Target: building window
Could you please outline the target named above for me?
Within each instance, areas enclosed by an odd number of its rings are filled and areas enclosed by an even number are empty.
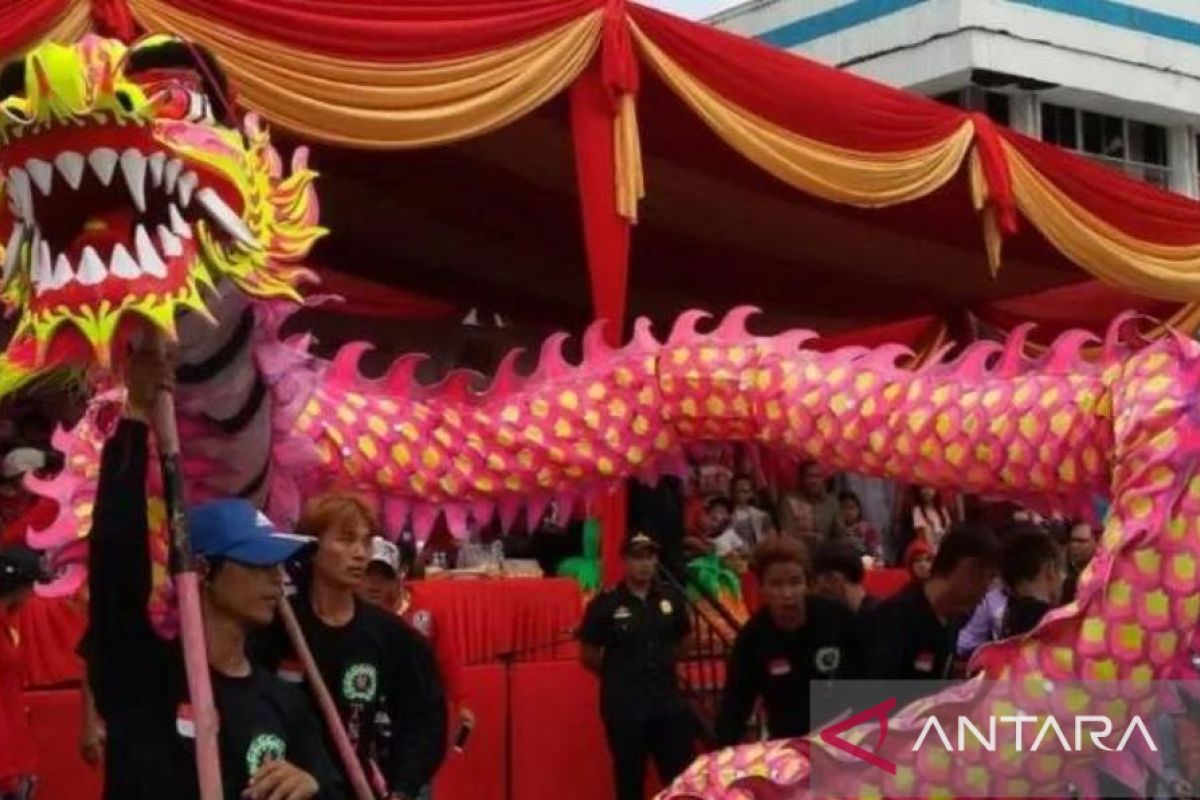
[[[1041,107],[1041,123],[1043,140],[1074,151],[1119,170],[1132,177],[1168,189],[1171,175],[1167,147],[1167,129],[1163,126],[1044,102]]]
[[[941,94],[934,97],[937,101],[966,110],[983,112],[989,118],[1002,125],[1008,126],[1010,122],[1010,99],[1008,95],[1000,92],[989,91],[977,86],[970,86],[963,89]]]

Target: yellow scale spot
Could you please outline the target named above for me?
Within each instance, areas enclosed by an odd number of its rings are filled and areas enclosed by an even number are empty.
[[[1014,392],[1012,400],[1015,406],[1024,406],[1030,399],[1032,394],[1033,388],[1029,383],[1024,383]]]
[[[993,451],[990,445],[983,444],[978,444],[975,448],[975,458],[980,461],[991,462],[993,455]]]
[[[663,452],[671,447],[671,438],[667,431],[662,431],[655,437],[654,444],[655,448]]]
[[[1059,388],[1054,387],[1050,387],[1042,393],[1039,399],[1039,404],[1045,409],[1049,409],[1059,402],[1060,396]]]
[[[468,475],[472,472],[474,468],[470,458],[461,454],[453,458],[453,463],[455,467],[461,474]]]
[[[591,458],[594,454],[594,450],[590,441],[580,441],[575,444],[575,450],[582,458]]]
[[[439,478],[439,485],[446,494],[451,495],[456,495],[459,490],[459,483],[457,479],[452,476],[447,475]]]
[[[1158,577],[1161,566],[1161,556],[1157,551],[1146,549],[1136,551],[1133,555],[1133,560],[1139,571],[1145,575],[1151,577]]]
[[[434,447],[427,447],[422,454],[422,462],[425,467],[429,469],[435,469],[439,467],[442,459],[440,454]]]
[[[683,400],[680,405],[681,410],[683,414],[689,417],[695,417],[698,415],[696,403],[694,399],[689,397]]]
[[[1175,575],[1178,579],[1189,583],[1195,579],[1196,575],[1196,560],[1192,555],[1185,553],[1175,555],[1172,561],[1172,568]],[[1200,601],[1200,594],[1193,599]]]
[[[632,371],[624,367],[618,367],[614,373],[614,379],[619,387],[624,388],[629,388],[634,383],[635,377]],[[572,397],[574,397],[574,392],[568,392]],[[574,406],[569,407],[574,408]]]
[[[446,448],[450,448],[452,446],[453,440],[451,433],[444,428],[438,427],[433,433],[433,437]]]
[[[497,471],[501,471],[505,470],[507,465],[502,455],[495,453],[487,455],[487,464],[488,468]]]
[[[985,393],[982,399],[982,404],[987,408],[991,408],[998,404],[1002,398],[1002,391],[993,388]]]
[[[835,414],[840,415],[844,414],[852,405],[850,400],[846,394],[840,392],[832,397],[830,401],[830,405]]]
[[[520,467],[527,470],[532,468],[534,461],[534,454],[528,449],[521,449],[516,456],[516,461]]]
[[[544,443],[544,435],[542,430],[536,426],[530,425],[525,428],[523,432],[524,437],[529,441],[539,444]]]
[[[1129,606],[1132,596],[1132,588],[1128,582],[1120,579],[1116,579],[1108,586],[1107,596],[1108,602],[1112,604],[1118,609],[1124,609]]]
[[[934,437],[927,437],[922,442],[919,449],[920,455],[928,459],[932,459],[936,457],[940,450],[940,444]]]
[[[352,392],[346,394],[346,399],[349,404],[360,409],[367,407],[367,400],[360,394]]]
[[[714,396],[710,396],[705,403],[707,412],[715,416],[720,416],[724,414],[726,410],[725,402],[721,398]]]
[[[766,370],[759,370],[754,381],[759,390],[767,390],[770,386],[772,382],[772,376],[770,372]]]
[[[746,398],[739,394],[733,401],[733,408],[736,413],[743,416],[750,414],[750,407]]]
[[[530,405],[530,411],[535,417],[544,418],[549,414],[550,408],[549,404],[543,399],[539,398],[532,401]]]
[[[1153,508],[1153,503],[1149,498],[1144,495],[1139,495],[1131,500],[1129,504],[1131,514],[1136,518],[1143,518],[1149,515]]]
[[[409,479],[409,483],[414,492],[420,495],[424,495],[427,491],[428,485],[426,478],[420,474],[412,474]]]
[[[1074,460],[1070,456],[1066,456],[1060,464],[1058,470],[1059,477],[1066,483],[1073,483],[1076,479],[1076,469]]]
[[[602,399],[607,395],[607,390],[602,383],[597,382],[591,384],[586,392],[590,400],[597,401]]]
[[[638,403],[642,405],[649,406],[655,404],[656,396],[652,387],[647,386],[638,392],[637,399]]]
[[[1158,375],[1146,380],[1143,386],[1143,391],[1153,394],[1161,393],[1171,385],[1172,381],[1170,377],[1162,375]]]
[[[621,433],[618,428],[610,426],[610,427],[606,429],[603,435],[603,438],[606,444],[614,448],[620,445],[621,439]]]
[[[745,348],[738,346],[730,349],[728,353],[728,359],[734,364],[740,366],[747,358],[747,354]]]
[[[393,415],[399,413],[399,406],[395,401],[388,399],[379,399],[376,404],[378,409],[385,414]]]
[[[322,409],[321,404],[315,399],[310,399],[306,405],[303,413],[309,416],[316,417],[321,415]]]
[[[877,405],[876,401],[874,397],[868,397],[862,404],[860,408],[861,415],[865,417],[870,417],[874,415],[876,411]]]
[[[1031,440],[1038,431],[1038,418],[1031,412],[1025,414],[1019,419],[1018,424],[1019,429],[1022,435]]]
[[[640,436],[646,435],[650,429],[650,422],[648,418],[643,415],[639,414],[634,417],[631,426],[631,428],[635,435]]]
[[[367,426],[369,430],[378,436],[386,436],[388,428],[386,421],[376,415],[369,415],[367,419]]]
[[[583,469],[577,465],[572,464],[567,466],[565,469],[565,474],[572,479],[577,479],[583,476]]]
[[[565,439],[573,436],[574,432],[570,423],[564,419],[559,419],[554,426],[554,432],[557,437]]]
[[[1091,644],[1102,644],[1105,638],[1106,624],[1103,620],[1093,617],[1089,617],[1083,621],[1081,632],[1081,637],[1084,642]]]
[[[1167,594],[1160,589],[1155,589],[1146,595],[1144,599],[1144,607],[1149,614],[1155,617],[1160,617],[1164,616],[1168,613],[1169,609],[1170,600]]]
[[[624,400],[620,398],[615,398],[608,404],[608,411],[610,415],[618,419],[622,419],[628,413],[628,407]]]
[[[339,447],[345,444],[345,437],[340,429],[335,427],[329,427],[325,429],[327,435]]]
[[[616,471],[612,460],[606,457],[601,457],[596,461],[597,470],[601,475],[610,476]]]
[[[505,428],[501,428],[496,435],[497,441],[501,446],[508,447],[514,443],[516,439],[515,435],[512,430]]]
[[[523,486],[522,480],[519,474],[514,473],[509,475],[505,479],[505,487],[510,491],[516,492],[521,490]]]
[[[1051,417],[1050,424],[1050,430],[1057,436],[1062,437],[1069,429],[1072,421],[1072,417],[1069,412],[1063,411],[1059,411]]]
[[[1132,651],[1141,651],[1143,640],[1143,632],[1141,627],[1136,624],[1123,624],[1118,627],[1117,634],[1118,641],[1123,648]]]
[[[503,421],[509,423],[515,423],[519,421],[520,417],[520,409],[514,405],[508,405],[501,411],[500,418]]]
[[[556,446],[552,446],[547,449],[548,458],[557,463],[561,463],[566,460],[566,452],[560,447]]]
[[[672,351],[671,358],[672,362],[677,365],[682,365],[688,361],[690,357],[690,350],[683,348],[679,348]]]
[[[376,458],[379,452],[377,444],[373,438],[365,434],[358,437],[358,448],[363,455],[372,460]]]
[[[1074,661],[1074,650],[1069,647],[1053,647],[1051,657],[1055,665],[1060,669],[1068,672],[1073,669]],[[1081,692],[1086,707],[1087,697],[1086,693]]]
[[[917,434],[923,427],[929,417],[928,413],[920,410],[916,410],[909,415],[908,420],[908,428],[913,434]]]
[[[492,478],[486,476],[482,476],[477,478],[473,481],[473,485],[476,490],[483,493],[492,493],[495,489],[495,484]]]
[[[715,361],[718,357],[719,353],[717,349],[712,347],[702,347],[699,352],[699,357],[701,362],[707,364]]]
[[[965,456],[965,448],[960,444],[956,442],[946,447],[945,452],[946,459],[952,466],[957,467],[961,465]]]
[[[1094,446],[1089,446],[1084,448],[1081,456],[1085,469],[1090,473],[1094,473],[1099,469],[1100,463],[1100,455]]]
[[[585,424],[590,428],[594,430],[598,428],[600,424],[600,414],[595,410],[589,410],[584,413],[583,418]]]
[[[416,426],[410,422],[404,422],[400,424],[399,429],[400,433],[411,442],[415,443],[420,439],[420,434]]]
[[[911,440],[907,434],[901,434],[895,441],[895,448],[897,452],[906,455],[910,455],[912,452]]]
[[[876,377],[870,373],[862,373],[857,375],[853,383],[855,389],[860,393],[865,393],[871,389],[876,383]]]
[[[402,467],[407,467],[411,462],[411,454],[407,446],[402,443],[395,443],[392,447],[390,452],[393,462]]]
[[[357,415],[352,410],[346,406],[339,406],[336,412],[336,417],[343,423],[347,425],[354,424],[357,419]]]
[[[536,479],[538,484],[544,488],[549,488],[555,483],[555,477],[553,471],[550,467],[543,467],[537,472]]]
[[[886,434],[878,430],[871,433],[868,437],[868,445],[876,452],[882,452],[888,443],[888,438]]]
[[[636,446],[631,446],[626,452],[626,457],[629,462],[634,465],[641,464],[645,459],[645,453],[643,449]]]
[[[994,436],[1006,436],[1010,423],[1010,419],[1005,416],[1001,416],[994,419],[989,425],[989,430]]]

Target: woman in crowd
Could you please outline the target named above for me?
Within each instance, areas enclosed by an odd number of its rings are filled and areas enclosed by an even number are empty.
[[[927,487],[913,487],[907,506],[907,512],[902,518],[902,522],[910,526],[911,541],[921,540],[926,542],[935,552],[941,540],[952,524],[954,520],[949,508],[937,490]]]
[[[745,545],[751,548],[776,531],[770,515],[756,505],[756,492],[753,479],[748,475],[742,474],[734,478],[732,486],[732,526]]]
[[[905,553],[904,566],[909,572],[912,583],[922,583],[928,579],[930,575],[934,557],[934,552],[932,547],[921,539],[910,543]]]
[[[433,654],[421,636],[390,612],[356,599],[364,584],[377,525],[373,511],[363,500],[349,494],[329,493],[307,502],[296,530],[318,542],[311,561],[302,566],[295,606],[296,616],[365,771],[380,796],[392,800],[414,798],[430,782],[445,756],[447,733],[445,698]],[[262,643],[263,661],[294,675],[296,655],[278,626]]]
[[[881,560],[883,556],[882,547],[882,539],[879,533],[871,523],[863,518],[861,502],[856,494],[852,492],[846,491],[839,494],[840,509],[843,526],[861,553],[877,560]]]
[[[15,616],[18,607],[31,595],[34,584],[42,576],[37,553],[22,546],[13,546],[0,550],[0,800],[24,800],[31,796],[36,765],[36,756],[27,711],[22,700],[23,663]]]

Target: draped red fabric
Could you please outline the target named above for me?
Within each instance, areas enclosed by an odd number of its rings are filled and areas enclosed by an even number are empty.
[[[921,340],[927,336],[935,327],[942,324],[941,320],[934,316],[924,316],[880,325],[826,335],[812,342],[810,346],[819,351],[828,352],[844,347],[855,346],[871,348],[887,343],[901,344],[915,349]]]
[[[456,310],[454,305],[405,290],[325,268],[317,268],[322,282],[319,292],[339,295],[345,301],[329,307],[329,310],[351,315],[403,319],[438,319],[453,315]]]
[[[881,151],[915,149],[944,140],[962,125],[967,116],[960,110],[852,75],[746,38],[640,6],[630,4],[630,15],[643,32],[671,58],[709,87],[744,108],[797,134],[851,149]]]
[[[611,344],[618,344],[626,311],[630,223],[617,212],[614,188],[615,168],[613,121],[615,110],[602,62],[604,57],[589,66],[570,89],[571,120],[585,244],[595,318],[608,320],[607,338]],[[623,488],[598,501],[592,512],[601,524],[601,560],[604,583],[610,585],[620,578],[621,571],[620,549],[625,537],[627,497]]]
[[[1177,304],[1135,296],[1095,280],[1030,294],[972,305],[970,310],[985,324],[1005,331],[1027,322],[1034,322],[1038,326],[1033,337],[1040,342],[1046,342],[1068,329],[1084,329],[1103,334],[1107,325],[1121,313],[1131,310],[1146,314],[1157,319],[1166,319],[1176,310]]]
[[[51,27],[67,9],[70,4],[68,0],[9,0],[0,3],[0,57],[30,45],[38,41],[43,33]]]
[[[1086,160],[1078,155],[1046,143],[1029,138],[1004,128],[1000,135],[1044,177],[1076,203],[1128,235],[1163,245],[1186,246],[1194,245],[1200,225],[1200,205],[1191,199],[1164,191],[1144,182],[1132,180],[1109,167]]]
[[[132,41],[137,36],[137,26],[130,9],[127,0],[91,0],[91,13],[94,26],[97,32],[102,35],[116,38],[126,42]]]
[[[423,2],[397,2],[393,0],[168,0],[177,9],[233,27],[241,31],[292,46],[337,56],[386,61],[449,58],[501,47],[555,28],[603,6],[604,0],[427,0]]]

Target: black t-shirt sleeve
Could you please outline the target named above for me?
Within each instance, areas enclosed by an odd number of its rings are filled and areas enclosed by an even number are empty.
[[[583,621],[580,630],[580,639],[585,644],[598,647],[605,647],[608,643],[608,622],[610,618],[610,596],[607,592],[593,598],[589,603],[585,611]]]
[[[123,419],[103,449],[89,548],[89,626],[80,650],[87,656],[89,681],[97,693],[97,701],[102,709],[128,702],[145,704],[145,698],[108,697],[110,686],[136,687],[139,681],[138,670],[162,668],[158,651],[167,646],[152,629],[146,608],[151,588],[151,567],[149,558],[146,483],[149,454],[147,425]],[[149,676],[149,685],[161,683],[161,676]]]
[[[396,618],[388,618],[392,632],[392,667],[396,672],[391,683],[393,691],[389,699],[394,738],[390,763],[382,767],[391,789],[413,796],[432,780],[445,757],[447,744],[447,703],[433,652],[421,635]]]
[[[908,641],[908,627],[905,622],[904,606],[897,597],[881,603],[870,613],[864,623],[864,630],[869,630],[872,635],[863,637],[861,646],[862,674],[864,678],[877,680],[907,678],[909,665],[907,657],[910,647]]]
[[[683,595],[677,592],[672,592],[671,599],[674,608],[675,632],[680,642],[684,639],[691,633],[691,622],[686,599]]]
[[[731,746],[743,741],[748,720],[761,691],[760,679],[761,669],[759,649],[756,645],[754,629],[750,623],[739,632],[728,660],[726,676],[726,685],[723,692],[716,730],[718,745]]]
[[[317,713],[305,693],[294,687],[288,686],[280,682],[277,689],[286,702],[288,710],[289,762],[308,773],[315,779],[320,789],[319,800],[342,800],[349,796],[341,775],[325,745],[325,739]]]
[[[252,662],[269,673],[275,674],[284,660],[294,654],[294,649],[278,612],[270,625],[253,633],[248,639],[248,654]],[[299,601],[295,596],[287,599],[294,609]]]

